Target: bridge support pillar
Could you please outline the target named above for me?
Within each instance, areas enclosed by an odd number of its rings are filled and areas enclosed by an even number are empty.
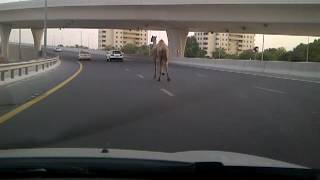
[[[12,29],[10,25],[0,25],[0,29],[1,45],[1,55],[4,60],[8,60],[9,56],[9,40],[10,34]]]
[[[41,43],[43,38],[44,30],[45,29],[31,29],[33,37],[34,43],[34,48],[37,53],[37,56],[41,56]]]
[[[186,44],[187,38],[189,31],[185,29],[168,29],[166,30],[168,38],[168,43],[170,55],[172,57],[184,57],[185,48]]]

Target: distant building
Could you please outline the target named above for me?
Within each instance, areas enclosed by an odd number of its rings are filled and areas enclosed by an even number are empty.
[[[196,32],[195,35],[196,39],[199,44],[200,48],[206,51],[207,51],[207,56],[212,56],[212,52],[216,52],[216,49],[222,48],[226,51],[225,52],[229,54],[233,54],[237,55],[244,51],[244,50],[253,49],[255,45],[255,36],[254,34],[250,34],[228,33],[224,33],[200,32]]]
[[[134,44],[138,46],[147,45],[148,43],[148,31],[146,30],[130,30],[110,29],[100,29],[98,35],[98,45],[99,49],[104,49],[109,46],[118,49],[122,48],[124,45],[129,44]]]

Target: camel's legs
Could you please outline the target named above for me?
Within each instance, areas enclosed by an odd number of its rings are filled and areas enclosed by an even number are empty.
[[[154,79],[156,79],[157,67],[156,57],[154,60]]]
[[[168,65],[169,65],[167,61],[165,67],[166,68],[167,80],[167,81],[171,81],[171,79],[169,75]]]
[[[162,65],[163,67],[162,63],[163,64],[162,60],[162,56],[160,59],[160,63],[159,76],[158,81],[161,81]]]

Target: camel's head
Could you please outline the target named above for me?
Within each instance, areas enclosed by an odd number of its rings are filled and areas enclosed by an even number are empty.
[[[165,43],[163,39],[162,38],[159,42],[159,44],[164,44]]]
[[[151,42],[154,43],[156,43],[157,39],[157,36],[152,36],[151,38]]]

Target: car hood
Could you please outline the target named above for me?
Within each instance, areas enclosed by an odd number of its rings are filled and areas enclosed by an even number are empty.
[[[0,150],[0,159],[21,158],[106,158],[129,159],[150,160],[171,161],[192,163],[201,162],[217,162],[221,163],[226,166],[238,166],[261,167],[290,168],[306,168],[306,167],[271,159],[262,157],[238,153],[229,152],[221,151],[188,151],[172,153],[130,150],[109,149],[104,153],[102,153],[102,149],[78,148],[44,148],[42,149],[24,149],[4,150]]]

